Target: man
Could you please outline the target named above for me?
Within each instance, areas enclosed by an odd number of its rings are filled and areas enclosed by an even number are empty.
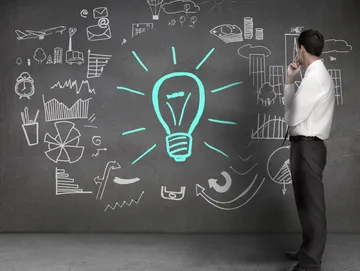
[[[285,121],[289,127],[289,132],[291,145],[290,154],[290,166],[295,200],[301,226],[303,241],[298,251],[287,252],[285,256],[299,262],[289,271],[321,271],[322,256],[325,248],[327,226],[324,193],[324,188],[322,180],[323,171],[326,164],[327,149],[323,141],[329,137],[332,123],[335,100],[335,90],[333,81],[325,66],[320,58],[324,45],[323,35],[317,31],[310,29],[302,32],[298,38],[297,58],[287,67],[287,77],[284,92],[284,99]],[[306,69],[303,79],[296,93],[294,84],[295,78],[301,68]]]

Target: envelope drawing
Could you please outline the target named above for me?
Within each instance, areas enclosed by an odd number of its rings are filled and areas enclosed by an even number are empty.
[[[93,15],[94,19],[108,17],[108,11],[106,7],[97,7],[99,8],[94,8],[93,13]]]
[[[95,26],[91,26],[87,27],[87,36],[89,41],[95,41],[111,39],[111,33],[110,26],[108,26],[104,28],[99,27],[98,25],[93,25]]]

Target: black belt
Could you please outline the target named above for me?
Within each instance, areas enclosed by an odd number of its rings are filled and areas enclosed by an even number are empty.
[[[323,140],[315,136],[306,136],[298,135],[296,136],[290,136],[290,140],[291,142],[304,141],[323,141]]]

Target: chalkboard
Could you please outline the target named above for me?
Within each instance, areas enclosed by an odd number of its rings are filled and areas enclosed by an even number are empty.
[[[360,7],[358,1],[348,1],[185,0],[29,1],[1,1],[0,168],[0,231],[6,232],[298,232],[300,228],[295,206],[289,169],[289,141],[281,145],[287,127],[283,119],[283,90],[287,64],[293,60],[298,34],[304,29],[313,28],[321,31],[326,40],[322,58],[336,85],[336,108],[330,137],[326,142],[328,154],[324,176],[329,232],[355,232],[360,229],[359,208],[360,120],[358,70],[360,39],[358,33]],[[300,84],[304,71],[295,83]]]

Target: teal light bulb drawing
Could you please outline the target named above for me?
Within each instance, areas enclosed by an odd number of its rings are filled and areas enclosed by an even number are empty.
[[[192,153],[192,145],[193,141],[192,134],[199,122],[203,113],[205,105],[205,90],[202,81],[194,74],[187,72],[173,72],[161,77],[154,85],[152,93],[152,102],[157,117],[167,134],[165,138],[166,142],[166,149],[169,156],[177,162],[184,162]],[[196,84],[197,87],[180,91],[174,91],[163,86],[170,78],[192,79]],[[196,99],[196,109],[193,114],[193,111],[189,120],[188,116],[190,114],[186,114],[186,121],[184,117],[189,105],[189,99],[193,103]],[[181,108],[180,112],[175,113],[173,100],[177,101],[181,100]],[[184,122],[191,124],[189,125],[184,125]]]

